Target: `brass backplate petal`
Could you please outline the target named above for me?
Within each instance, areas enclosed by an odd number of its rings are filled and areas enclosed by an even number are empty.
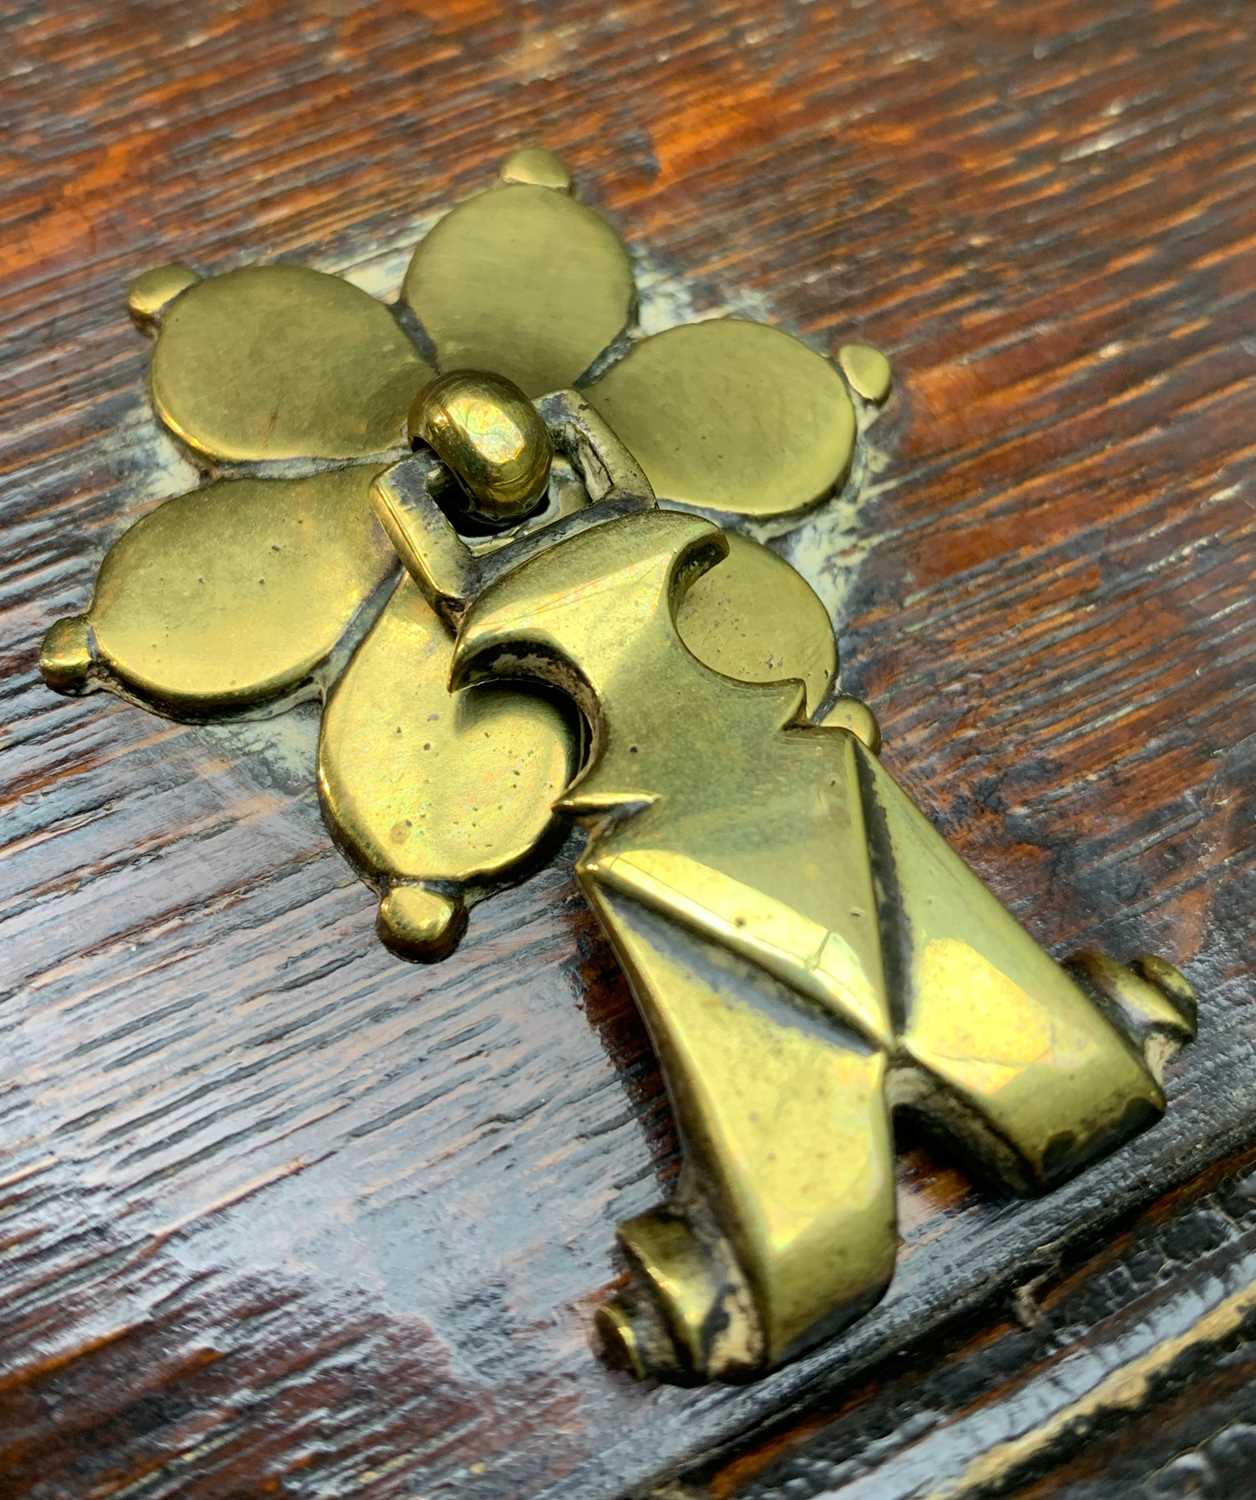
[[[88,616],[93,662],[82,669],[103,675],[106,683],[169,713],[201,715],[279,697],[306,682],[329,656],[362,606],[397,567],[396,557],[372,515],[366,495],[377,468],[362,466],[295,480],[227,479],[167,501],[127,531],[105,556]]]
[[[442,371],[473,367],[509,378],[532,397],[570,385],[627,325],[635,296],[629,257],[617,233],[598,214],[556,189],[508,182],[461,203],[433,228],[416,250],[404,282],[403,295],[434,342]]]
[[[590,386],[585,394],[640,463],[658,497],[725,514],[765,519],[798,513],[819,502],[844,481],[853,454],[856,429],[853,409],[845,384],[833,365],[787,334],[765,325],[726,318],[673,328],[644,340]]]
[[[408,576],[403,579],[326,700],[319,750],[319,787],[325,813],[342,847],[374,881],[427,880],[467,884],[505,876],[533,857],[554,822],[552,807],[572,773],[574,742],[571,723],[551,698],[505,687],[454,696],[447,688],[453,637]]]
[[[405,417],[416,393],[432,375],[387,307],[341,278],[301,267],[282,265],[244,268],[198,282],[177,296],[163,315],[152,360],[151,389],[156,413],[178,438],[194,451],[223,461],[265,461],[304,457],[359,459],[399,448],[406,443]]]

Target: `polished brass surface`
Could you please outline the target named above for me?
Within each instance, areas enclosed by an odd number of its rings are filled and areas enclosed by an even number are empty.
[[[703,663],[727,675],[751,682],[777,682],[796,678],[804,683],[808,710],[818,709],[833,685],[838,665],[836,643],[826,609],[808,583],[790,565],[762,544],[735,533],[725,534],[729,549],[727,561],[696,579],[677,606],[677,627],[686,645]]]
[[[1164,1051],[1192,1033],[1186,986],[1170,965],[1144,964],[1122,993],[1148,1026],[1116,1025],[1075,978],[1049,958],[935,833],[870,752],[868,723],[842,710],[855,729],[807,724],[801,683],[751,684],[712,672],[683,645],[677,623],[686,591],[729,553],[728,538],[703,519],[643,508],[570,532],[552,527],[511,568],[508,551],[461,616],[453,662],[455,683],[536,678],[567,693],[585,717],[590,741],[585,761],[558,804],[587,830],[578,876],[628,974],[668,1080],[687,1155],[673,1201],[620,1230],[633,1281],[598,1320],[610,1358],[632,1370],[684,1382],[749,1376],[782,1361],[873,1304],[888,1285],[895,1257],[891,1107],[906,1104],[1015,1190],[1041,1191],[1155,1119],[1165,1106],[1157,1075]]]
[[[622,240],[602,218],[564,192],[526,182],[505,182],[460,204],[435,226],[418,248],[404,280],[403,295],[436,344],[442,369],[488,369],[517,383],[530,397],[571,384],[627,325],[635,297],[631,268]]]
[[[405,444],[405,419],[415,394],[432,375],[388,310],[365,293],[337,277],[295,266],[248,267],[202,281],[184,290],[162,315],[149,378],[156,414],[184,444],[201,454],[226,461],[265,461],[298,457],[359,458],[398,449]]]
[[[840,374],[827,362],[787,335],[764,325],[728,318],[674,328],[641,342],[590,386],[588,400],[602,413],[641,464],[659,498],[719,512],[763,519],[806,511],[842,484],[850,465],[856,434],[853,408]]]
[[[399,584],[370,634],[364,639],[327,699],[320,736],[318,778],[324,809],[344,848],[384,893],[380,932],[391,946],[416,957],[442,956],[450,923],[458,921],[464,891],[478,892],[523,867],[541,851],[556,820],[552,807],[569,778],[573,748],[571,728],[550,698],[500,689],[454,696],[446,690],[453,638],[408,577]],[[444,906],[403,889],[420,881],[456,897]]]
[[[362,466],[294,480],[224,480],[165,502],[125,533],[105,556],[83,626],[58,621],[46,637],[43,654],[44,676],[63,692],[108,686],[163,712],[196,716],[274,700],[308,685],[374,592],[396,569],[396,556],[371,518],[368,493],[376,469]]]
[[[457,371],[436,378],[418,394],[407,420],[410,437],[428,445],[457,478],[465,499],[464,512],[473,519],[497,526],[517,521],[534,508],[547,486],[554,449],[547,427],[534,406],[512,382],[482,371]]]
[[[839,366],[853,390],[866,400],[876,404],[883,403],[891,391],[892,375],[890,363],[882,351],[863,343],[847,343],[840,346],[838,353]]]

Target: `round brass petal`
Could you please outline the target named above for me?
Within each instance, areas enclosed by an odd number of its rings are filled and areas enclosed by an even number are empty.
[[[561,794],[572,772],[573,741],[569,725],[551,700],[512,687],[477,689],[452,695],[447,687],[453,639],[408,577],[399,586],[330,694],[323,717],[319,756],[319,785],[326,815],[347,853],[375,879],[469,881],[504,875],[535,854],[553,824],[552,804]]]
[[[599,215],[561,192],[526,184],[506,184],[461,203],[436,225],[415,251],[402,292],[433,340],[441,369],[476,368],[507,377],[532,397],[570,385],[627,325],[635,293],[629,260],[619,236]]]
[[[824,605],[804,579],[791,566],[766,547],[740,535],[728,533],[729,556],[694,581],[678,607],[676,624],[686,645],[702,662],[727,676],[750,682],[772,682],[795,678],[804,681],[809,712],[819,706],[835,680],[838,659],[834,631]]]
[[[818,503],[843,481],[850,464],[855,436],[854,412],[845,385],[833,366],[790,336],[766,325],[722,319],[678,327],[644,340],[586,391],[587,399],[605,417],[645,471],[659,497],[722,513],[763,519],[792,514]]]
[[[368,465],[297,480],[224,480],[167,501],[131,528],[111,549],[102,564],[89,616],[96,661],[128,691],[175,712],[204,713],[273,698],[301,684],[326,659],[366,599],[396,568],[396,557],[371,512],[367,494],[377,468]]]
[[[303,457],[362,458],[406,445],[405,416],[418,390],[432,375],[386,307],[341,278],[294,266],[262,266],[229,272],[188,287],[169,308],[158,334],[151,370],[151,392],[158,417],[193,450],[224,461],[255,461]]]

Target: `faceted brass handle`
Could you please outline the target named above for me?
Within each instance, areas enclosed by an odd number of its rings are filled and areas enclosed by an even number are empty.
[[[894,1269],[896,1242],[891,1108],[909,1106],[1010,1187],[1030,1193],[1048,1188],[1157,1118],[1165,1106],[1158,1073],[1166,1055],[1194,1032],[1190,989],[1168,964],[1146,960],[1137,975],[1107,960],[1085,960],[1072,975],[1049,958],[938,836],[883,769],[843,703],[834,728],[806,722],[799,683],[746,684],[711,671],[683,645],[675,621],[686,587],[724,556],[728,539],[706,520],[644,508],[541,532],[512,567],[507,552],[461,613],[452,672],[459,685],[490,678],[537,678],[567,691],[587,718],[590,752],[560,803],[589,833],[578,877],[629,977],[666,1075],[686,1154],[674,1199],[619,1228],[633,1283],[598,1319],[607,1352],[634,1372],[682,1382],[747,1377],[779,1364],[865,1310],[882,1295]]]

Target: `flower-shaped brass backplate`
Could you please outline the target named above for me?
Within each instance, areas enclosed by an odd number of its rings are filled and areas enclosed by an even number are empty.
[[[889,370],[875,350],[844,349],[841,370],[784,331],[724,317],[637,336],[631,257],[611,224],[574,198],[566,169],[548,152],[529,148],[509,158],[495,184],[449,211],[414,251],[397,306],[385,305],[340,277],[292,265],[251,266],[206,278],[175,264],[139,276],[128,297],[134,319],[155,337],[149,392],[158,419],[209,475],[208,484],[164,502],[129,529],[104,557],[90,609],[51,628],[41,656],[46,681],[65,693],[104,687],[171,718],[200,719],[278,712],[311,695],[324,701],[318,768],[320,798],[335,841],[380,893],[383,939],[409,956],[440,957],[459,938],[468,904],[534,863],[554,828],[551,805],[571,776],[573,730],[551,699],[489,687],[455,698],[447,691],[450,633],[406,576],[367,502],[372,479],[409,449],[406,412],[436,372],[470,366],[497,371],[532,396],[575,384],[636,456],[662,501],[708,513],[728,525],[790,524],[843,486],[857,441],[856,403],[885,397]],[[689,647],[712,666],[750,681],[802,677],[813,709],[831,693],[837,666],[830,619],[807,583],[759,540],[737,535],[729,562],[691,591],[680,624]],[[574,484],[572,473],[556,471],[554,485]]]

